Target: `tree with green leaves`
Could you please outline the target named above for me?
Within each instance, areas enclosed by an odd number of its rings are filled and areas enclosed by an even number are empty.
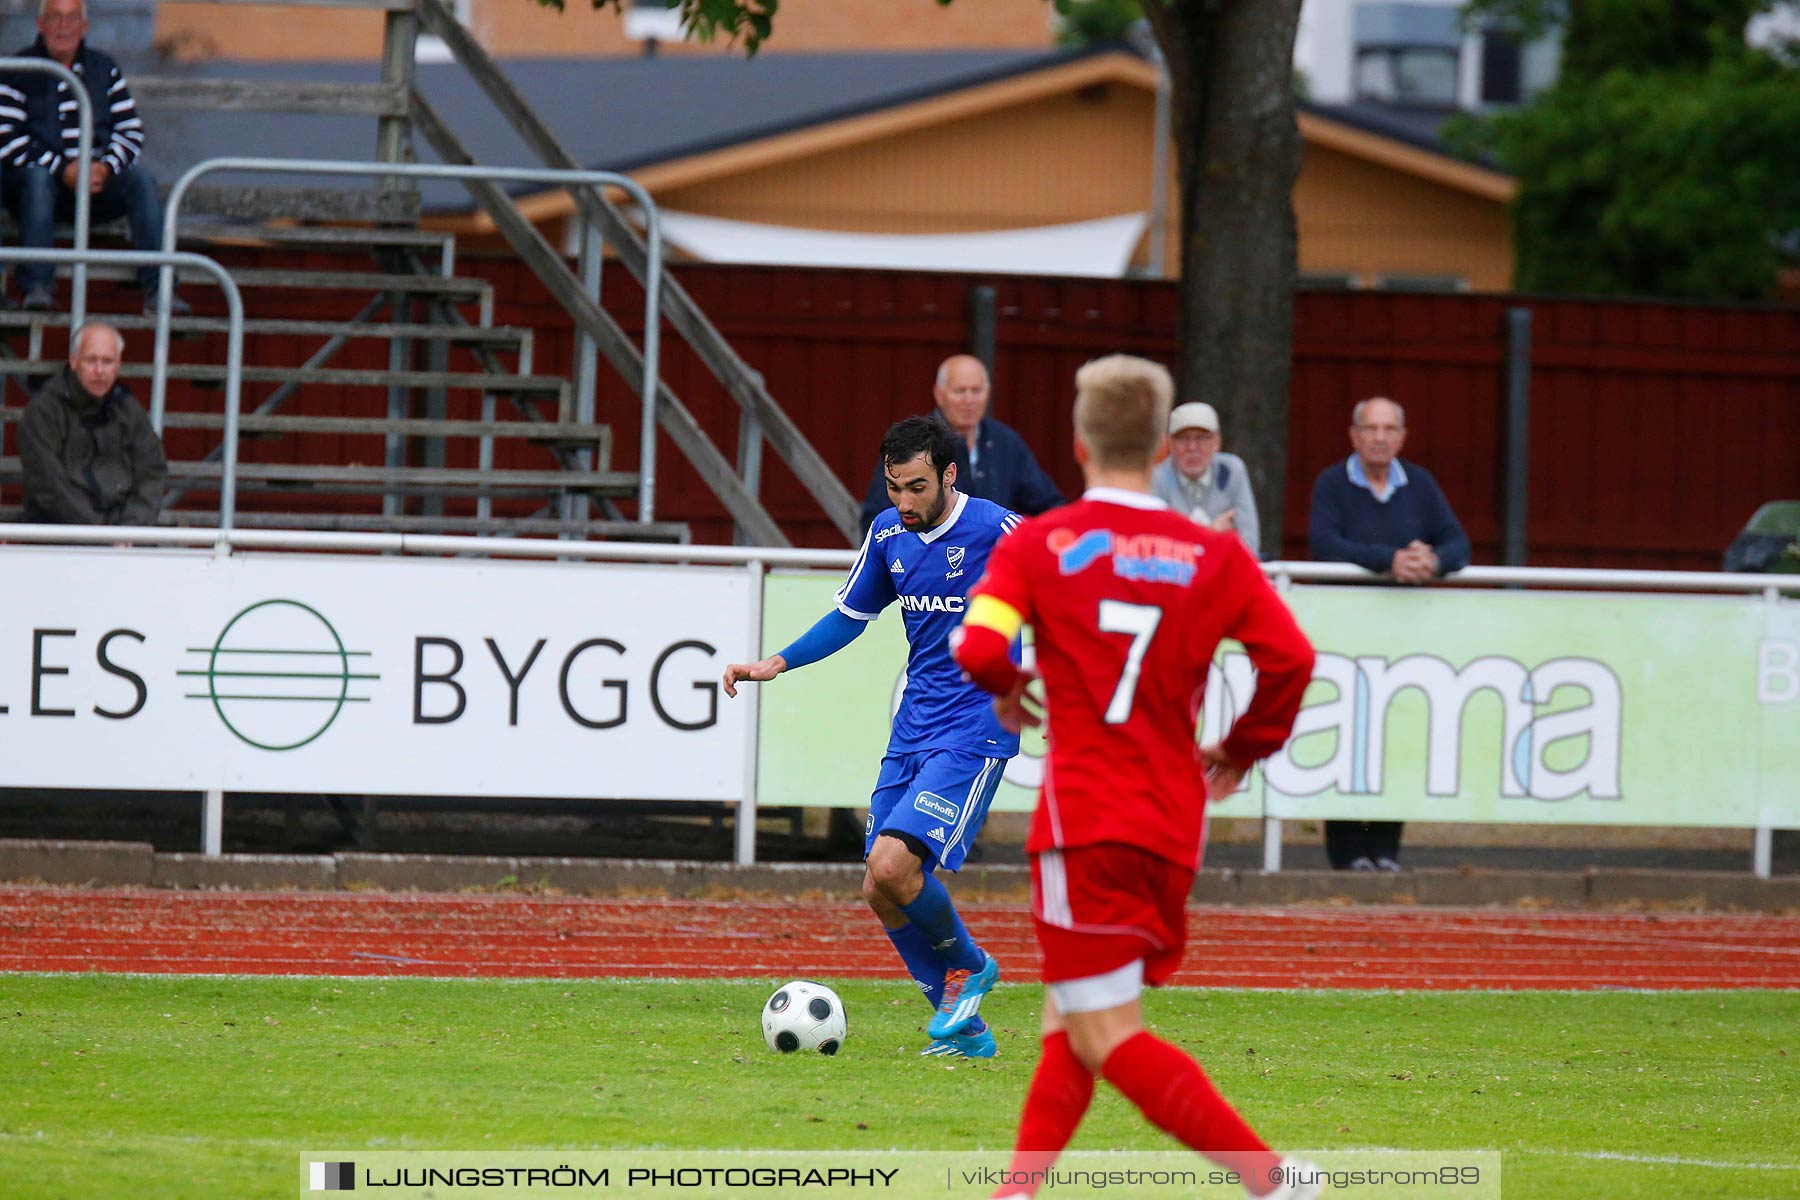
[[[1559,29],[1564,49],[1558,82],[1519,111],[1490,118],[1475,129],[1474,142],[1519,178],[1514,210],[1517,286],[1524,291],[1755,300],[1771,297],[1782,265],[1800,260],[1800,72],[1790,48],[1754,48],[1745,41],[1746,25],[1775,0],[1475,0],[1471,15],[1517,29],[1527,37]]]
[[[1070,0],[1059,7],[1061,26],[1058,35],[1058,41],[1067,46],[1086,46],[1122,40],[1133,23],[1143,19],[1143,12],[1138,0]]]
[[[1266,528],[1273,530],[1268,549],[1278,550],[1284,504],[1296,235],[1291,195],[1301,160],[1293,81],[1293,57],[1301,0],[1137,0],[1162,53],[1170,79],[1180,198],[1180,307],[1176,377],[1179,401],[1207,401],[1220,411],[1235,450],[1246,462]],[[678,0],[685,25],[698,40],[726,39],[753,54],[774,35],[780,0]],[[1082,0],[1047,0],[1065,15]],[[590,0],[596,8],[619,7],[619,0]],[[559,10],[566,0],[536,0]]]

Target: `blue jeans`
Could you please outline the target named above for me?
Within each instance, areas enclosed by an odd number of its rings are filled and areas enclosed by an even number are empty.
[[[8,167],[0,177],[0,198],[19,224],[22,245],[29,248],[51,248],[56,221],[73,221],[75,194],[60,183],[60,166],[54,170],[34,165],[22,168]],[[133,166],[109,177],[100,192],[90,197],[90,220],[96,224],[126,216],[132,245],[138,249],[161,250],[162,212],[152,172]],[[55,269],[47,263],[20,264],[15,273],[21,289],[50,284]],[[147,292],[157,287],[159,268],[149,267],[138,270],[138,284]]]

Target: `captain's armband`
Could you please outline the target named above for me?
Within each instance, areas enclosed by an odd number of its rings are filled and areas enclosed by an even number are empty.
[[[963,622],[964,626],[990,629],[1000,634],[1008,644],[1018,636],[1024,625],[1024,617],[1015,607],[991,595],[980,593],[971,599]]]

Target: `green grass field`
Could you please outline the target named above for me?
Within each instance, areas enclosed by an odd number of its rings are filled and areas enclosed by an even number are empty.
[[[756,1020],[770,985],[761,982],[459,981],[0,975],[0,1193],[15,1200],[55,1197],[220,1198],[291,1195],[301,1149],[586,1150],[634,1148],[1006,1149],[1036,1053],[1037,988],[1001,987],[986,1006],[1003,1049],[985,1064],[918,1058],[925,1007],[902,983],[839,982],[852,1023],[844,1055],[776,1057],[764,1048]],[[1147,1002],[1156,1030],[1198,1055],[1221,1088],[1277,1147],[1502,1150],[1506,1197],[1800,1197],[1800,995],[1792,993],[1290,993],[1170,990]],[[1164,1150],[1172,1144],[1103,1087],[1074,1148]]]

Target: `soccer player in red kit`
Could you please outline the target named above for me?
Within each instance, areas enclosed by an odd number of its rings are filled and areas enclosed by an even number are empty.
[[[1239,1175],[1250,1195],[1299,1198],[1317,1195],[1316,1171],[1276,1156],[1215,1089],[1197,1061],[1143,1028],[1141,988],[1166,982],[1179,965],[1185,942],[1185,904],[1203,848],[1205,803],[1231,794],[1254,763],[1279,749],[1289,737],[1315,662],[1312,647],[1239,538],[1199,526],[1150,495],[1151,468],[1166,455],[1172,385],[1167,370],[1143,359],[1115,356],[1089,363],[1076,374],[1075,447],[1088,484],[1082,499],[1023,523],[994,548],[958,635],[956,660],[977,684],[996,695],[996,712],[1009,728],[1039,723],[1026,674],[1011,659],[1008,648],[1025,623],[1034,629],[1037,670],[1043,678],[1049,747],[1042,791],[1028,835],[1035,928],[1046,986],[1042,1057],[1028,1090],[1011,1170],[997,1197],[1032,1197],[1088,1108],[1097,1074],[1115,1086],[1156,1125]],[[1195,745],[1204,684],[1218,644],[1227,637],[1243,643],[1259,673],[1251,703],[1220,744]]]

